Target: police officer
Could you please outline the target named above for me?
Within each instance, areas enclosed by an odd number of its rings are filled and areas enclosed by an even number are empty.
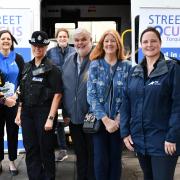
[[[32,46],[32,52],[34,56],[34,59],[25,65],[23,72],[22,77],[20,88],[20,100],[19,104],[18,111],[15,122],[19,125],[21,124],[22,128],[22,132],[24,145],[26,152],[26,163],[28,176],[30,180],[55,180],[55,172],[54,139],[53,122],[58,108],[61,97],[62,88],[61,81],[61,76],[60,72],[57,67],[50,62],[46,56],[46,52],[49,42],[48,37],[46,33],[42,31],[35,31],[32,35],[31,40],[28,41]]]

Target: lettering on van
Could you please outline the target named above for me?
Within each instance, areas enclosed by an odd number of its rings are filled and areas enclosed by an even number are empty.
[[[156,28],[160,33],[162,35],[166,36],[168,41],[180,41],[180,15],[174,15],[168,14],[170,15],[160,14],[151,14],[153,15],[149,15],[149,25],[155,25],[156,23]]]
[[[7,29],[11,31],[13,35],[17,36],[15,37],[22,36],[22,29],[21,22],[22,16],[18,15],[1,15],[0,18],[0,30]]]

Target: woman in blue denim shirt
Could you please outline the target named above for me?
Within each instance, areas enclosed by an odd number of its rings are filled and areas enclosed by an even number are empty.
[[[121,163],[122,141],[120,137],[119,127],[120,125],[120,117],[119,110],[121,105],[122,93],[123,86],[129,70],[131,67],[131,63],[125,59],[124,48],[119,35],[117,31],[113,30],[107,30],[102,36],[99,42],[90,55],[90,58],[92,61],[90,65],[89,72],[87,87],[87,99],[91,110],[99,121],[102,121],[102,125],[100,131],[97,133],[93,134],[94,152],[94,162],[95,174],[96,180],[119,180],[121,175]],[[107,90],[111,82],[113,76],[113,84],[108,96],[106,99]]]

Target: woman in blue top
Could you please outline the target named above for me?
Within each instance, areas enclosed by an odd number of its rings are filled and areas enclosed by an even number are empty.
[[[2,172],[2,166],[1,162],[4,158],[4,127],[6,123],[6,128],[8,145],[9,163],[9,170],[12,176],[13,175],[17,175],[18,171],[14,163],[14,160],[17,159],[17,155],[18,133],[18,126],[14,123],[16,115],[17,110],[16,101],[16,93],[15,93],[19,84],[20,79],[20,75],[24,64],[24,61],[22,57],[18,54],[14,52],[14,42],[17,44],[16,40],[11,33],[7,30],[4,30],[0,31],[0,71],[2,72],[3,76],[4,85],[0,88],[0,90],[3,94],[3,101],[1,101],[0,110],[0,165],[0,172]]]
[[[93,50],[90,55],[91,62],[89,70],[89,74],[87,86],[87,99],[91,110],[99,121],[102,121],[102,125],[100,131],[97,133],[93,134],[94,156],[94,167],[96,180],[119,180],[121,175],[121,163],[122,141],[120,137],[119,127],[120,125],[120,116],[119,112],[121,104],[123,86],[129,70],[131,66],[129,61],[125,60],[124,49],[123,45],[120,39],[118,32],[114,30],[107,30],[102,36],[98,44]],[[106,99],[107,90],[111,81],[113,75],[113,84],[108,96]]]
[[[173,180],[174,173],[178,156],[180,153],[180,83],[178,83],[180,76],[180,65],[173,60],[166,60],[165,56],[160,52],[161,46],[161,38],[159,33],[155,28],[149,27],[142,32],[140,39],[142,50],[144,54],[144,57],[141,63],[134,67],[132,69],[129,74],[126,88],[121,110],[121,135],[124,139],[124,142],[127,148],[132,151],[136,151],[142,169],[144,174],[144,180]]]

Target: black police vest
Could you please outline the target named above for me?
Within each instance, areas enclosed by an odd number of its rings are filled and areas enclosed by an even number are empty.
[[[23,70],[23,75],[21,83],[21,94],[23,105],[30,106],[50,106],[54,95],[52,90],[48,87],[48,82],[47,80],[48,74],[52,69],[52,65],[48,63],[42,64],[37,68],[35,69],[32,68],[32,64],[30,63],[28,63],[25,67],[24,72]]]

